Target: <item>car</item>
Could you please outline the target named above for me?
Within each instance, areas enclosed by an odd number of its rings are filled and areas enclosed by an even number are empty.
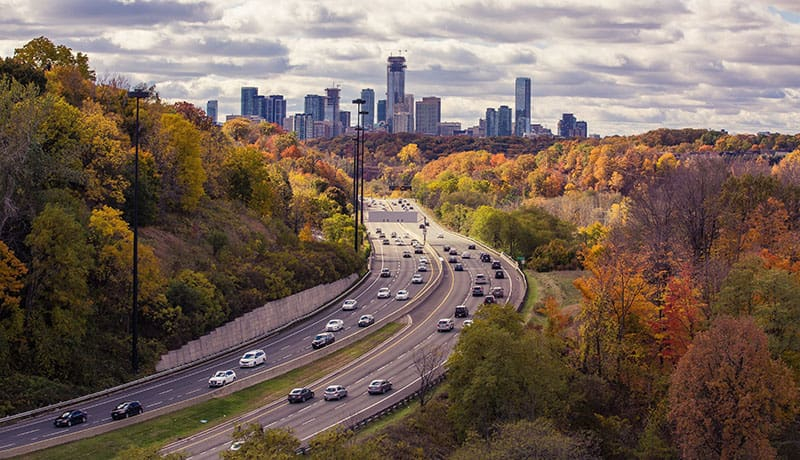
[[[437,326],[437,331],[440,332],[448,332],[453,330],[454,328],[454,323],[453,319],[449,318],[443,318],[438,321]]]
[[[302,387],[304,388],[295,388],[289,392],[287,399],[289,403],[304,402],[310,399],[314,398],[314,392],[308,388]]]
[[[312,341],[312,348],[318,349],[334,342],[336,337],[330,332],[324,332],[316,335]]]
[[[450,245],[444,245],[443,247],[443,251],[445,252],[449,252],[451,248]]]
[[[425,228],[425,224],[424,223],[420,223],[418,227],[421,229],[424,229]]]
[[[411,258],[412,256],[411,252],[407,250],[404,250],[402,254],[402,257],[405,258]]]
[[[457,263],[458,261],[458,260],[457,256],[448,256],[448,262],[451,263]]]
[[[448,252],[449,255],[456,256],[458,255],[458,250],[455,248],[451,248]]]
[[[463,259],[467,259],[471,258],[471,254],[469,252],[465,251],[466,252],[463,252],[461,256],[462,258]]]
[[[340,385],[331,385],[326,388],[324,392],[323,397],[325,401],[335,400],[339,400],[342,398],[347,397],[347,390],[344,386]]]
[[[390,235],[392,238],[396,238],[397,237],[397,233],[393,231],[393,233],[392,231]]]
[[[386,238],[385,237],[382,241],[383,246],[384,245],[388,245],[390,244],[390,240]]]
[[[474,244],[469,244],[467,249],[474,250],[476,249],[476,245]]]
[[[259,349],[246,352],[239,361],[239,367],[254,367],[266,363],[266,355],[264,351]]]
[[[419,246],[419,241],[416,239],[410,239],[412,240],[410,242],[412,246]]]
[[[426,272],[428,271],[427,264],[419,264],[417,270],[420,272]]]
[[[382,229],[379,227],[377,228],[376,229],[376,233],[380,234],[382,233]]]
[[[472,287],[472,296],[475,297],[479,297],[484,296],[484,290],[482,286],[478,285]]]
[[[384,277],[384,278],[392,276],[390,271],[389,268],[383,267],[380,272],[380,277]]]
[[[429,263],[429,260],[424,256],[423,256],[419,258],[419,263],[425,263],[425,264]]]
[[[357,307],[358,302],[354,299],[348,299],[343,302],[342,306],[342,310],[347,311],[355,310]]]
[[[395,241],[396,245],[401,246],[405,245],[404,244],[404,242],[400,239],[398,239]]]
[[[232,370],[227,370],[223,371],[218,371],[208,380],[209,387],[221,387],[227,384],[231,383],[236,380],[236,373]]]
[[[377,379],[370,382],[368,386],[368,394],[384,394],[392,389],[392,385],[390,381],[385,379]]]
[[[491,262],[491,268],[494,269],[501,269],[502,267],[502,265],[500,261],[499,260],[495,260]]]
[[[463,322],[463,327],[465,328],[470,326],[473,325],[473,320],[471,319],[465,319]]]
[[[481,262],[485,262],[486,263],[491,262],[491,258],[490,254],[486,253],[480,253],[480,258]]]
[[[396,294],[395,296],[395,300],[408,300],[409,298],[409,292],[406,290],[399,290]]]
[[[496,286],[491,289],[490,293],[496,298],[501,298],[505,297],[504,292],[504,288],[501,286]]]
[[[382,288],[381,287],[377,293],[377,298],[389,298],[391,297],[391,293],[389,288],[385,287]]]
[[[468,317],[469,315],[469,311],[466,305],[459,305],[455,307],[455,311],[454,315],[456,318],[463,317]]]
[[[438,235],[437,233],[437,238],[444,238],[444,237],[443,233],[439,233]]]
[[[230,451],[237,451],[241,449],[245,442],[243,441],[236,441],[232,442],[229,448]]]
[[[464,271],[464,269],[463,264],[459,263],[456,263],[454,266],[454,270],[457,271]]]
[[[53,421],[54,427],[70,427],[75,424],[84,423],[87,421],[88,414],[81,410],[72,410],[65,412]]]
[[[485,275],[481,273],[475,275],[475,281],[474,279],[475,284],[487,284],[488,281]]]
[[[424,280],[423,279],[422,275],[418,273],[417,273],[413,275],[411,281],[412,284],[422,284]]]
[[[415,246],[414,251],[415,254],[423,254],[424,252],[423,247],[418,245],[419,246]]]
[[[360,317],[358,321],[358,326],[361,327],[366,327],[373,324],[375,320],[373,315],[367,314],[365,314]]]
[[[328,332],[335,332],[340,330],[344,328],[344,324],[343,320],[339,319],[331,319],[326,325],[325,330]]]
[[[112,419],[115,420],[121,419],[141,414],[143,411],[143,407],[139,401],[126,401],[119,404],[112,410],[111,415]]]
[[[484,304],[492,304],[496,303],[496,300],[494,296],[492,295],[486,295],[484,299]]]
[[[495,278],[497,279],[501,279],[505,278],[504,271],[502,270],[497,270],[495,273]]]

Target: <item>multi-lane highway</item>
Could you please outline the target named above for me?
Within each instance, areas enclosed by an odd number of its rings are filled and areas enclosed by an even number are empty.
[[[244,350],[237,350],[198,366],[183,370],[80,405],[89,415],[87,423],[56,429],[51,422],[59,414],[49,413],[0,428],[0,457],[22,453],[29,449],[65,442],[81,435],[89,436],[111,429],[116,425],[134,423],[159,413],[190,404],[213,392],[223,394],[282,373],[318,358],[350,343],[389,321],[401,317],[408,325],[392,339],[350,365],[316,382],[297,382],[297,386],[308,386],[316,392],[316,398],[304,403],[289,405],[284,398],[208,431],[167,446],[165,452],[183,451],[197,458],[214,458],[230,444],[230,435],[236,423],[258,422],[268,427],[290,426],[301,440],[306,440],[329,427],[362,419],[402,398],[417,389],[419,376],[413,362],[414,350],[440,347],[449,353],[464,322],[458,318],[454,333],[436,333],[438,318],[453,317],[455,305],[465,304],[473,314],[485,298],[472,295],[473,280],[478,273],[484,273],[489,281],[484,287],[503,286],[507,298],[497,300],[519,305],[524,295],[524,281],[508,260],[502,260],[503,279],[495,279],[496,270],[478,258],[480,252],[489,252],[484,248],[467,249],[473,242],[440,228],[434,223],[423,229],[428,233],[424,254],[415,254],[410,242],[414,238],[422,243],[424,236],[418,222],[366,222],[373,245],[372,274],[351,297],[359,302],[355,311],[343,311],[339,305],[333,305],[312,318],[251,346],[267,352],[267,364],[250,369],[238,368],[238,361]],[[324,330],[326,322],[334,318],[344,320],[344,330],[335,332],[336,343],[318,350],[312,350],[311,343],[313,336]],[[120,422],[111,420],[110,412],[117,403],[125,400],[140,400],[145,408],[145,414]],[[238,381],[221,389],[208,388],[208,379],[216,370],[234,369]],[[369,396],[366,390],[369,380],[385,377],[393,382],[394,390],[384,395]],[[340,401],[324,401],[321,393],[331,383],[347,386],[349,396]],[[357,327],[358,317],[366,313],[374,315],[377,323],[367,328]],[[399,210],[399,202],[376,201],[371,206],[376,209]],[[463,265],[464,271],[455,271],[444,246],[455,249],[457,262]],[[395,300],[394,295],[400,289],[409,290],[410,300]],[[388,287],[392,296],[384,300],[377,298],[378,289]],[[427,272],[418,272],[420,256],[429,259]],[[422,274],[424,283],[411,284],[413,274]],[[379,277],[382,268],[389,269],[390,277]],[[463,252],[470,252],[471,258],[462,258]]]

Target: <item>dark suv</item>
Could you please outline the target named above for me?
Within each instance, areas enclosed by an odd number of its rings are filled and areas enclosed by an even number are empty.
[[[111,413],[112,419],[116,420],[125,418],[141,414],[143,412],[143,408],[139,401],[127,401],[119,404]]]
[[[468,308],[464,305],[459,305],[455,307],[455,311],[454,316],[458,318],[459,317],[468,317],[469,313]]]
[[[484,296],[484,291],[483,287],[478,285],[479,286],[474,286],[472,289],[472,296],[476,297],[480,297]]]
[[[72,410],[62,414],[62,415],[55,419],[53,423],[55,427],[70,427],[75,424],[81,423],[85,423],[87,419],[87,413],[81,410]]]

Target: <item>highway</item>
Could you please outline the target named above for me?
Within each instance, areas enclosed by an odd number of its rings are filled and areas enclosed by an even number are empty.
[[[417,390],[419,376],[413,362],[414,350],[443,347],[446,355],[455,343],[463,322],[459,319],[452,333],[436,333],[436,324],[439,318],[452,317],[455,305],[466,304],[472,314],[485,299],[471,296],[472,280],[477,273],[484,273],[490,282],[486,286],[503,286],[506,293],[505,301],[518,305],[524,297],[523,280],[506,259],[502,262],[505,279],[495,279],[490,264],[479,261],[478,254],[486,248],[466,249],[472,242],[456,234],[449,233],[432,222],[427,228],[425,254],[414,254],[410,239],[424,240],[419,222],[372,222],[366,221],[374,249],[371,275],[352,297],[359,302],[355,311],[342,311],[339,305],[333,305],[313,317],[249,347],[267,351],[267,364],[250,369],[238,368],[238,361],[245,350],[240,349],[205,363],[77,406],[89,414],[88,422],[67,428],[55,428],[51,422],[59,414],[49,413],[0,428],[0,458],[20,454],[28,450],[93,435],[185,406],[214,394],[223,395],[305,364],[347,345],[398,316],[406,323],[405,328],[390,340],[352,364],[316,382],[298,382],[296,386],[307,386],[315,391],[317,398],[304,403],[288,404],[284,398],[274,401],[255,411],[168,446],[162,452],[184,451],[194,458],[217,458],[220,451],[228,447],[233,426],[257,421],[268,427],[290,426],[301,440],[306,441],[318,433],[338,424],[348,424],[364,418]],[[311,340],[332,318],[343,319],[345,328],[335,333],[336,343],[318,350],[311,349]],[[142,415],[121,421],[111,421],[110,412],[120,401],[140,400],[146,411]],[[208,379],[216,370],[234,369],[238,381],[218,389],[208,388]],[[395,389],[385,395],[370,396],[366,391],[367,384],[376,377],[392,380]],[[329,384],[341,384],[348,388],[348,397],[340,401],[323,401],[322,393]],[[464,271],[455,272],[444,249],[446,245],[456,249],[458,262],[463,264]],[[399,202],[374,201],[370,209],[399,211]],[[365,329],[357,326],[358,317],[365,313],[374,314],[377,323]],[[400,289],[408,289],[410,300],[394,300],[394,294]],[[387,299],[377,299],[377,290],[387,286],[393,295]],[[421,255],[430,261],[426,272],[417,272]],[[423,284],[411,284],[414,273],[422,273]],[[390,241],[386,245],[375,230],[380,227]],[[378,275],[382,268],[389,268],[391,276],[384,278]],[[468,259],[460,257],[466,250],[472,254]],[[403,251],[411,251],[411,257],[403,257]],[[398,238],[389,237],[393,231]]]

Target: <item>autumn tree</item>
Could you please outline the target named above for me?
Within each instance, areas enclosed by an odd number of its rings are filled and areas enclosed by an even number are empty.
[[[164,198],[169,207],[188,212],[196,210],[200,200],[205,194],[203,186],[207,176],[202,164],[200,146],[200,133],[192,124],[180,115],[168,113],[161,116],[162,132],[165,137],[162,149],[156,156],[162,176]]]
[[[692,459],[723,458],[775,458],[776,450],[770,443],[770,438],[777,433],[785,423],[793,418],[797,412],[798,397],[796,384],[784,364],[771,358],[767,345],[767,338],[752,319],[744,317],[737,319],[723,316],[714,321],[709,331],[699,334],[692,347],[681,360],[672,376],[669,390],[670,410],[669,417],[675,428],[675,433],[683,458]]]
[[[221,453],[221,458],[228,460],[254,460],[267,458],[277,460],[289,460],[297,458],[297,451],[301,446],[300,442],[295,436],[290,428],[281,428],[265,429],[258,424],[251,424],[245,427],[237,425],[233,434],[233,440],[242,442],[240,450],[234,451],[227,450]]]
[[[15,255],[4,242],[0,240],[0,366],[6,369],[12,369],[11,360],[12,350],[18,351],[23,337],[23,323],[24,317],[21,305],[21,292],[24,285],[23,281],[28,269]]]

